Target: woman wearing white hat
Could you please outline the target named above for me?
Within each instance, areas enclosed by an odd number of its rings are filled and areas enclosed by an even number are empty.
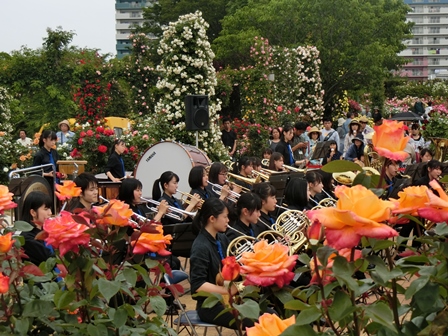
[[[75,134],[74,132],[70,131],[70,125],[68,120],[64,120],[58,123],[58,128],[61,130],[56,133],[57,137],[57,144],[62,145],[72,138]]]

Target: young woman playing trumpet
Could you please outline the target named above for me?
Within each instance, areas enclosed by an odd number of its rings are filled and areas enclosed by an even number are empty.
[[[204,203],[194,219],[193,225],[199,232],[192,246],[190,258],[190,273],[191,293],[195,294],[201,291],[225,295],[229,293],[234,296],[237,292],[237,288],[233,285],[229,289],[229,284],[226,280],[221,286],[221,281],[217,281],[217,277],[220,272],[222,265],[221,261],[226,257],[227,248],[229,244],[229,240],[224,233],[226,231],[229,220],[228,217],[229,212],[225,203],[217,198],[209,198]],[[234,317],[230,312],[222,313],[225,308],[221,302],[210,308],[206,308],[202,307],[206,297],[199,297],[192,297],[197,300],[196,309],[200,319],[204,322],[210,323],[229,328],[236,329],[236,323],[231,323]],[[253,326],[253,322],[244,319],[243,326]]]
[[[280,172],[278,171],[283,171],[285,170],[283,166],[284,164],[284,159],[282,154],[277,152],[274,152],[270,157],[268,169],[270,170]]]
[[[168,203],[169,206],[177,208],[183,210],[181,201],[174,197],[177,191],[179,179],[178,175],[171,171],[166,171],[154,182],[153,189],[153,199],[160,202],[164,200]],[[195,209],[197,205],[200,201],[200,196],[196,193],[190,200],[189,204],[185,210],[186,212],[190,212]],[[163,225],[179,223],[179,222],[183,222],[172,218],[167,216],[164,216],[161,221]],[[184,217],[184,221],[185,219],[188,217]]]
[[[206,170],[204,166],[194,166],[190,171],[188,179],[189,185],[191,189],[190,194],[198,194],[203,202],[210,197],[208,190],[206,188],[208,185],[208,176]]]

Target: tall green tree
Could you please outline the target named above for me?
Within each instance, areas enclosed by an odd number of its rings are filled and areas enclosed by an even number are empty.
[[[322,86],[325,91],[324,104],[327,113],[330,114],[335,103],[336,97],[341,96],[344,90],[369,89],[386,77],[390,70],[396,69],[403,63],[403,59],[396,54],[405,48],[402,41],[410,35],[411,24],[405,22],[405,16],[409,8],[402,0],[285,0],[248,0],[246,5],[241,1],[233,1],[236,9],[222,20],[223,28],[221,34],[214,42],[214,48],[221,63],[237,66],[248,61],[249,49],[254,36],[267,37],[272,45],[291,47],[302,45],[314,45],[320,51]]]
[[[161,37],[162,33],[162,27],[168,25],[169,22],[177,21],[179,16],[198,11],[202,12],[202,16],[209,25],[207,32],[209,40],[214,40],[219,34],[222,28],[221,25],[221,21],[226,14],[226,6],[229,0],[160,0],[145,9],[143,15],[146,21],[142,29],[135,30],[138,32],[152,33],[157,37]]]

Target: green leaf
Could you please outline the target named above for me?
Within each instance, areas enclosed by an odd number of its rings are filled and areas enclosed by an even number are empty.
[[[413,302],[425,313],[429,313],[437,311],[443,309],[444,305],[441,299],[438,289],[439,285],[435,283],[427,283],[423,288],[416,292],[413,298]]]
[[[283,332],[282,332],[281,336],[298,336],[296,335],[305,336],[317,336],[318,334],[313,329],[310,325],[295,325],[297,324],[290,326]]]
[[[328,258],[329,258],[331,254],[332,254],[337,251],[329,246],[322,246],[324,247],[320,247],[317,251],[316,254],[319,260],[324,268],[326,266],[328,262]]]
[[[15,331],[21,335],[27,335],[29,330],[30,324],[30,322],[28,318],[26,318],[16,319],[14,325]]]
[[[445,223],[440,223],[436,225],[435,229],[435,233],[440,236],[448,236],[448,225]]]
[[[322,316],[321,312],[316,306],[312,306],[306,310],[302,310],[296,319],[296,325],[307,325],[316,321]]]
[[[372,246],[373,250],[376,251],[382,250],[390,247],[396,244],[394,242],[390,240],[378,240],[374,242]]]
[[[159,317],[164,315],[166,311],[166,303],[164,299],[160,296],[154,296],[150,297],[150,304],[154,311]]]
[[[117,294],[120,288],[120,283],[115,281],[109,281],[101,277],[98,281],[98,288],[100,292],[107,301],[109,301],[113,296]]]
[[[27,232],[32,231],[34,227],[30,224],[24,221],[17,221],[15,222],[14,223],[14,229],[17,231]]]
[[[360,172],[362,173],[357,174],[354,180],[353,181],[352,186],[357,185],[361,185],[368,189],[368,188],[372,187],[371,183],[372,179],[371,176],[368,175],[364,172]]]
[[[214,296],[210,296],[206,299],[204,301],[202,305],[203,308],[211,308],[213,307],[221,301],[221,298],[219,298],[213,295]]]
[[[332,161],[328,163],[322,167],[322,170],[329,173],[353,171],[362,171],[362,168],[357,164],[351,161],[345,160],[335,160],[337,161]]]
[[[96,324],[98,325],[89,324],[87,327],[87,331],[89,335],[90,336],[107,336],[108,334],[108,332],[106,326],[103,324]]]
[[[343,257],[337,256],[334,260],[332,269],[335,276],[340,284],[346,284],[351,290],[355,292],[355,295],[359,295],[359,288],[357,282],[352,277],[354,270],[354,266],[350,263]]]
[[[118,328],[122,327],[126,323],[128,315],[126,309],[123,307],[119,307],[116,311],[114,315],[113,321],[116,327]]]
[[[406,289],[405,298],[408,300],[412,298],[415,294],[416,293],[420,290],[428,283],[429,279],[429,277],[425,277],[420,277],[411,282],[411,283],[407,290]]]
[[[284,308],[287,309],[294,310],[298,310],[300,311],[308,309],[311,306],[306,303],[300,300],[293,300],[286,303],[285,302]]]
[[[76,294],[73,292],[66,290],[58,290],[54,295],[54,302],[57,309],[64,309],[75,300]]]
[[[333,321],[339,321],[346,317],[350,314],[356,309],[353,305],[349,296],[344,291],[339,290],[335,294],[331,307],[329,308],[330,316]]]
[[[123,270],[123,274],[126,280],[130,285],[131,287],[135,287],[137,279],[137,276],[136,271],[130,268],[126,268]]]
[[[145,258],[145,264],[148,269],[151,269],[156,267],[160,264],[159,261],[148,258]]]
[[[293,297],[290,291],[285,290],[285,288],[282,288],[282,289],[274,291],[274,294],[283,304],[292,300],[293,300]]]
[[[38,299],[34,299],[34,300],[27,302],[24,307],[23,316],[26,317],[45,317],[51,315],[51,314],[54,310],[54,306],[52,302],[48,301],[43,301]]]
[[[383,302],[375,302],[374,304],[368,305],[364,307],[365,315],[370,318],[374,321],[393,331],[397,331],[393,324],[393,314],[391,308]]]
[[[233,304],[233,307],[238,310],[241,315],[245,318],[250,318],[248,319],[256,320],[259,318],[260,312],[260,308],[257,302],[254,301],[250,299],[248,299],[241,305]]]

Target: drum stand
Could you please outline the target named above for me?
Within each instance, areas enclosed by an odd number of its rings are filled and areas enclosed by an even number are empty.
[[[196,147],[199,148],[198,145],[199,139],[198,135],[198,131],[196,131]]]

